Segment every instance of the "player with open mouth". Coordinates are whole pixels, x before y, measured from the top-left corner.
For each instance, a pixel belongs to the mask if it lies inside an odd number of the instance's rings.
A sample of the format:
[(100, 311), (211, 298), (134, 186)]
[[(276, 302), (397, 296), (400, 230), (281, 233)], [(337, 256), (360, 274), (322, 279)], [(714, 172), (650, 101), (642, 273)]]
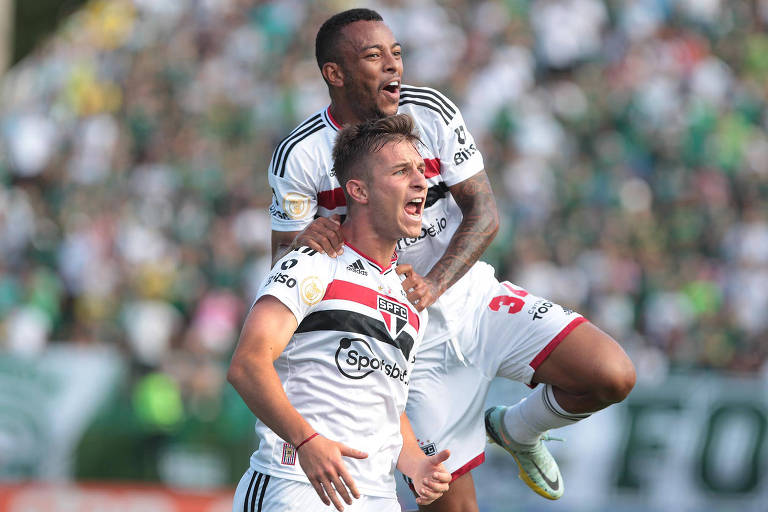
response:
[(410, 380), (428, 317), (408, 302), (397, 273), (395, 248), (399, 238), (419, 236), (427, 189), (424, 161), (420, 154), (412, 120), (406, 115), (397, 115), (350, 126), (341, 132), (334, 148), (334, 169), (350, 208), (342, 227), (346, 250), (338, 259), (301, 246), (278, 261), (263, 285), (248, 316), (227, 377), (258, 419), (256, 430), (262, 440), (236, 490), (233, 509), (258, 512), (324, 512), (331, 503), (340, 511), (347, 505), (354, 512), (399, 512), (394, 476), (395, 467), (414, 481), (418, 504), (426, 506), (447, 491), (451, 476), (442, 463), (450, 456), (447, 449), (428, 457), (419, 447), (404, 411)]
[[(571, 425), (612, 404), (623, 400), (635, 385), (635, 368), (619, 343), (580, 314), (507, 281), (499, 281), (492, 266), (478, 260), (499, 230), (498, 212), (480, 150), (457, 105), (434, 89), (403, 84), (404, 61), (401, 46), (380, 15), (368, 9), (351, 9), (329, 17), (318, 30), (315, 47), (318, 66), (329, 91), (330, 104), (301, 123), (276, 147), (267, 174), (275, 199), (271, 207), (273, 260), (299, 244), (342, 258), (347, 250), (339, 220), (348, 207), (332, 168), (331, 148), (336, 135), (343, 126), (402, 113), (412, 117), (422, 140), (421, 153), (428, 190), (421, 208), (408, 195), (397, 206), (402, 228), (421, 225), (419, 236), (399, 240), (399, 272), (408, 300), (420, 310), (429, 309), (430, 320), (417, 367), (411, 375), (407, 411), (416, 435), (427, 452), (449, 448), (452, 456), (445, 464), (455, 478), (448, 493), (421, 510), (476, 512), (478, 507), (471, 471), (484, 462), (487, 437), (507, 450), (519, 467), (519, 476), (531, 489), (547, 499), (560, 499), (565, 488), (558, 464), (543, 442), (547, 430)], [(482, 410), (491, 383), (496, 376), (520, 382), (535, 388), (523, 401)], [(296, 215), (282, 204), (301, 198), (301, 215)]]

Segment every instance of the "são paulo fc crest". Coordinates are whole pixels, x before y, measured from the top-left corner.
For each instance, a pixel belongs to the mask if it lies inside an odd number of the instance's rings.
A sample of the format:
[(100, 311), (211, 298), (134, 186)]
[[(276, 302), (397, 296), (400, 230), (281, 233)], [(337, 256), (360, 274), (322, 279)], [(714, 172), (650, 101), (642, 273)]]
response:
[(408, 311), (406, 307), (398, 303), (381, 296), (377, 296), (377, 308), (383, 318), (388, 331), (392, 339), (396, 339), (408, 322)]

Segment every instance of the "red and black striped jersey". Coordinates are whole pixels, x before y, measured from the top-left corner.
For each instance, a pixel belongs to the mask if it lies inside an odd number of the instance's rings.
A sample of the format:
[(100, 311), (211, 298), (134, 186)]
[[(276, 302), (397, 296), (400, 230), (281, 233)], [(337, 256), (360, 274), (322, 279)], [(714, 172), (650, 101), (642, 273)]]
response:
[[(410, 376), (426, 322), (426, 313), (420, 313), (407, 301), (394, 268), (396, 257), (384, 264), (377, 263), (347, 244), (341, 257), (332, 258), (305, 247), (290, 252), (275, 265), (259, 291), (259, 296), (272, 295), (282, 302), (295, 315), (298, 326), (287, 346), (275, 362), (275, 367), (291, 404), (321, 435), (369, 453), (366, 459), (344, 459), (360, 491), (371, 496), (395, 496), (394, 468), (401, 448), (400, 416), (405, 407)], [(261, 438), (260, 446), (250, 459), (254, 470), (284, 478), (307, 481), (297, 462), (294, 447), (284, 441), (261, 422), (257, 422), (256, 430)]]

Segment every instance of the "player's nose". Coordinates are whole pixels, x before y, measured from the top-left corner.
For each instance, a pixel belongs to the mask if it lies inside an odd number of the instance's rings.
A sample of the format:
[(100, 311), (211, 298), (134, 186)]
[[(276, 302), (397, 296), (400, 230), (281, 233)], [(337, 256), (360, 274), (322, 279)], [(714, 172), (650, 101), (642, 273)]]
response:
[(425, 176), (418, 168), (415, 172), (411, 173), (412, 177), (411, 186), (416, 189), (420, 191), (427, 188), (427, 182)]
[(384, 70), (388, 73), (393, 73), (398, 75), (402, 75), (402, 65), (400, 60), (396, 58), (391, 51), (386, 51), (384, 55)]

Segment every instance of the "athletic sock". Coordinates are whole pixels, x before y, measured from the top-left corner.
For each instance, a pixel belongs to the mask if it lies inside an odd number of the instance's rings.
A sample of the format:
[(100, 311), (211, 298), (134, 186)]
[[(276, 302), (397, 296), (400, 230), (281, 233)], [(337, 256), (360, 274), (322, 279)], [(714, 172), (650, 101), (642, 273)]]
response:
[(503, 420), (504, 426), (511, 438), (521, 444), (535, 444), (541, 435), (548, 430), (573, 424), (591, 415), (590, 413), (582, 414), (575, 414), (565, 411), (557, 402), (551, 385), (540, 385), (528, 396), (515, 405), (508, 408), (505, 413)]

